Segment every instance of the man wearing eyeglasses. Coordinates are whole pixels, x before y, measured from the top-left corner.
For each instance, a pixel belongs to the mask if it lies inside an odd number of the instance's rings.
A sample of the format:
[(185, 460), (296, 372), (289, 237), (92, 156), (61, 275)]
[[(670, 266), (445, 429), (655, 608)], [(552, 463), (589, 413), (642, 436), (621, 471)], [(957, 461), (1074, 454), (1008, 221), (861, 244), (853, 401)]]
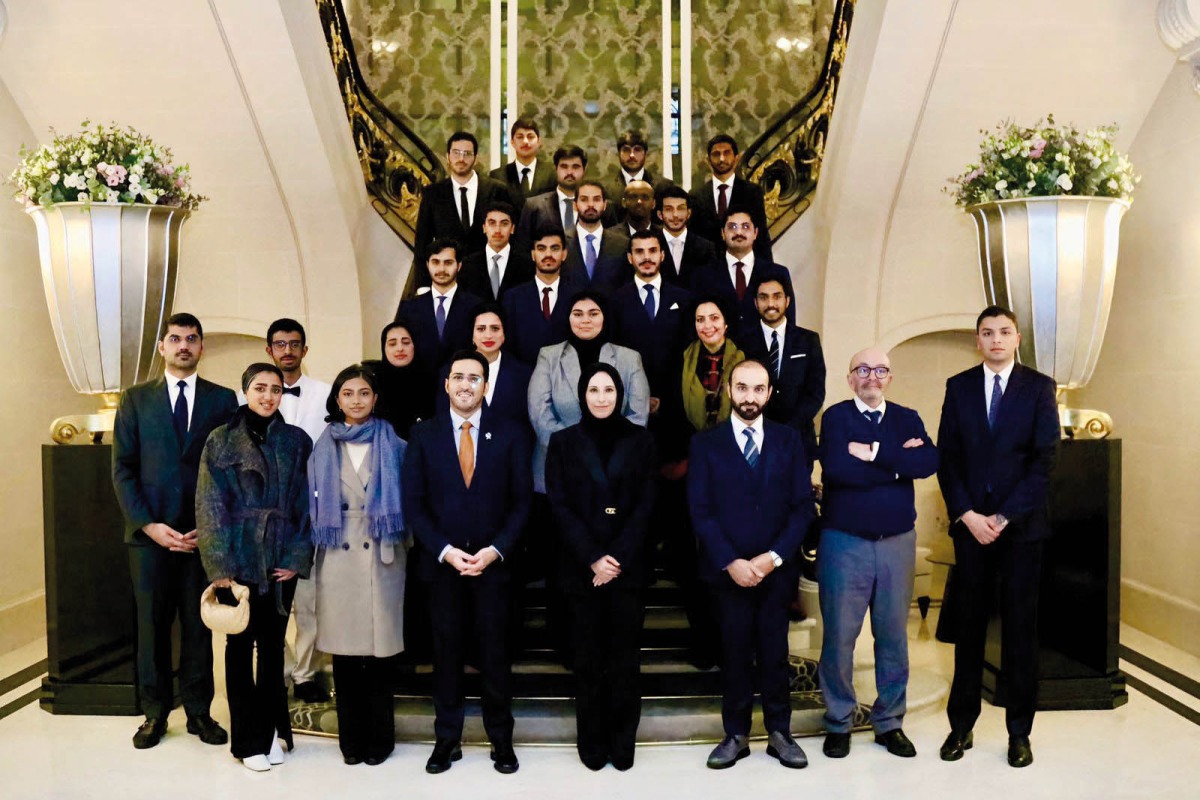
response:
[(512, 558), (529, 513), (532, 491), (530, 438), (514, 422), (483, 410), (490, 365), (481, 352), (462, 350), (453, 355), (444, 388), (449, 397), (449, 408), (433, 419), (416, 424), (411, 432), (401, 474), (405, 523), (423, 545), (417, 572), (429, 583), (433, 638), (433, 688), (436, 744), (425, 768), (430, 775), (444, 772), (462, 757), (461, 741), (464, 722), (463, 667), (469, 643), (478, 644), (483, 724), (492, 746), (491, 758), (496, 771), (510, 775), (520, 766), (513, 748), (511, 665), (508, 638)]
[(917, 412), (884, 399), (892, 378), (888, 356), (879, 348), (868, 348), (852, 356), (846, 380), (855, 397), (829, 407), (822, 417), (820, 452), (823, 485), (821, 538), (816, 569), (824, 632), (819, 671), (827, 733), (822, 751), (831, 759), (848, 756), (853, 715), (857, 705), (853, 683), (853, 653), (866, 613), (870, 609), (878, 696), (869, 714), (876, 742), (898, 757), (915, 757), (916, 749), (902, 730), (908, 677), (907, 619), (913, 590), (916, 542), (914, 480), (929, 477), (937, 470), (938, 453)]
[[(489, 177), (482, 177), (475, 170), (478, 146), (475, 136), (466, 131), (457, 131), (448, 138), (446, 160), (449, 176), (425, 188), (422, 193), (414, 241), (414, 265), (423, 265), (429, 255), (428, 247), (435, 239), (452, 238), (462, 246), (461, 258), (484, 249), (487, 239), (483, 229), (483, 217), (486, 209), (497, 202), (512, 203), (510, 191), (504, 183)], [(429, 275), (420, 269), (415, 277), (417, 287), (429, 285)]]
[(767, 280), (778, 280), (784, 288), (789, 301), (785, 313), (788, 323), (795, 323), (794, 292), (788, 268), (773, 261), (755, 250), (755, 244), (760, 234), (751, 209), (735, 205), (729, 210), (727, 218), (720, 231), (725, 249), (697, 275), (693, 283), (697, 296), (716, 294), (724, 299), (726, 308), (737, 311), (737, 316), (728, 320), (730, 336), (739, 345), (757, 333), (759, 318), (752, 286)]
[(628, 211), (624, 203), (624, 192), (627, 186), (636, 181), (643, 181), (651, 188), (651, 198), (660, 191), (674, 185), (671, 180), (661, 176), (655, 176), (646, 166), (649, 146), (645, 133), (635, 130), (626, 130), (619, 135), (615, 143), (619, 162), (619, 167), (611, 177), (606, 188), (613, 208), (619, 221), (625, 221)]
[[(272, 361), (283, 372), (284, 392), (279, 405), (279, 411), (285, 422), (303, 429), (315, 443), (326, 427), (326, 403), (332, 386), (302, 373), (302, 363), (308, 351), (305, 328), (298, 321), (283, 317), (271, 323), (266, 336), (266, 351)], [(316, 633), (315, 585), (311, 579), (300, 578), (297, 583), (292, 607), (296, 618), (296, 634), (294, 650), (285, 642), (285, 677), (291, 677), (295, 699), (308, 703), (329, 702), (330, 696), (315, 679), (324, 656), (315, 649)], [(245, 404), (245, 397), (239, 392), (239, 404)]]

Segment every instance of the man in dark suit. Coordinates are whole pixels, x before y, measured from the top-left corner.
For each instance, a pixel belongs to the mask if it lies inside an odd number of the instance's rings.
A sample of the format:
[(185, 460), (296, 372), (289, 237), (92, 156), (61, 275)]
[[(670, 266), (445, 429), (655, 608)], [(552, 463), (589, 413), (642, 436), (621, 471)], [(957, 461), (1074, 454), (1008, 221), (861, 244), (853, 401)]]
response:
[[(729, 335), (740, 345), (748, 330), (752, 332), (757, 328), (759, 319), (754, 293), (749, 289), (754, 283), (776, 278), (783, 285), (789, 300), (795, 296), (788, 267), (777, 264), (755, 252), (754, 245), (760, 232), (754, 224), (749, 210), (735, 207), (730, 210), (722, 234), (725, 250), (718, 253), (713, 261), (697, 272), (692, 284), (694, 294), (715, 295), (723, 300), (726, 308), (737, 311), (729, 321)], [(789, 302), (785, 315), (789, 323), (794, 323), (794, 304)]]
[(577, 225), (566, 231), (566, 260), (563, 267), (564, 273), (572, 276), (582, 283), (611, 293), (632, 279), (632, 271), (627, 257), (629, 240), (619, 227), (603, 227), (603, 219), (608, 207), (604, 185), (594, 181), (583, 181), (578, 186), (575, 199)]
[(608, 181), (607, 189), (619, 221), (624, 221), (627, 213), (623, 201), (624, 191), (631, 182), (644, 180), (651, 188), (652, 192), (657, 192), (674, 185), (670, 179), (652, 174), (645, 166), (648, 154), (649, 144), (643, 131), (627, 130), (618, 135), (616, 146), (620, 166)]
[(839, 758), (849, 755), (851, 730), (857, 705), (853, 682), (855, 645), (869, 609), (873, 636), (877, 698), (869, 714), (876, 742), (899, 757), (915, 757), (916, 749), (902, 730), (909, 673), (907, 627), (913, 589), (916, 544), (914, 479), (928, 478), (937, 468), (938, 454), (917, 412), (883, 399), (892, 377), (887, 354), (871, 347), (852, 356), (847, 380), (855, 398), (832, 405), (823, 415), (820, 459), (823, 470), (822, 526), (817, 573), (824, 632), (819, 671), (827, 734), (823, 748), (826, 757)]
[(461, 269), (460, 245), (452, 239), (438, 239), (430, 244), (426, 267), (431, 283), (431, 289), (401, 303), (395, 317), (408, 320), (417, 358), (431, 369), (440, 369), (451, 354), (470, 345), (473, 311), (481, 299), (458, 285), (458, 276)]
[(486, 358), (476, 351), (460, 351), (454, 355), (445, 388), (450, 402), (449, 412), (413, 426), (403, 464), (403, 502), (406, 521), (423, 546), (420, 572), (429, 583), (434, 645), (433, 654), (436, 744), (425, 768), (431, 775), (445, 771), (460, 757), (464, 714), (463, 668), (468, 644), (478, 644), (483, 722), (492, 746), (491, 757), (496, 770), (509, 775), (520, 766), (513, 748), (511, 669), (508, 636), (511, 566), (506, 559), (516, 551), (517, 541), (528, 515), (532, 492), (530, 441), (513, 423), (497, 415), (482, 414), (489, 370)]
[(510, 130), (510, 146), (515, 159), (508, 164), (491, 171), (489, 177), (502, 182), (508, 186), (516, 212), (520, 212), (528, 198), (555, 190), (556, 178), (554, 165), (538, 156), (541, 144), (540, 131), (536, 122), (533, 118), (521, 117), (513, 123)]
[(506, 203), (495, 203), (485, 211), (483, 227), (488, 243), (482, 252), (466, 255), (459, 280), (464, 289), (485, 300), (498, 301), (506, 291), (533, 278), (534, 270), (532, 259), (524, 248), (512, 246), (512, 237), (515, 227), (516, 212), (512, 206)]
[(990, 601), (999, 580), (1003, 675), (1006, 685), (1006, 720), (1009, 737), (1008, 760), (1013, 767), (1027, 766), (1033, 758), (1029, 737), (1035, 712), (1037, 681), (1037, 606), (1043, 543), (1051, 534), (1046, 500), (1060, 436), (1054, 380), (1014, 361), (1021, 338), (1015, 316), (1007, 309), (990, 305), (977, 318), (976, 339), (984, 364), (951, 377), (947, 382), (938, 439), (941, 456), (938, 478), (949, 515), (956, 559), (955, 596), (957, 622), (954, 676), (947, 708), (951, 730), (940, 751), (942, 760), (957, 760), (973, 745), (972, 728), (980, 712), (982, 670)]
[(697, 234), (688, 226), (692, 215), (689, 195), (682, 187), (671, 186), (658, 193), (656, 197), (657, 215), (662, 224), (666, 256), (662, 269), (665, 280), (691, 290), (696, 275), (717, 258), (714, 243)]
[(197, 549), (195, 495), (199, 463), (205, 441), (212, 430), (228, 421), (238, 407), (235, 392), (197, 377), (196, 370), (203, 351), (203, 328), (193, 315), (180, 312), (168, 318), (157, 348), (165, 363), (165, 377), (131, 387), (123, 393), (114, 423), (112, 475), (115, 492), (128, 526), (126, 532), (137, 613), (137, 676), (140, 706), (147, 718), (133, 738), (134, 748), (145, 749), (155, 746), (166, 732), (168, 716), (173, 706), (171, 629), (177, 613), (181, 625), (179, 683), (189, 731), (208, 744), (225, 744), (228, 735), (209, 715), (214, 692), (212, 669), (212, 635), (200, 619), (200, 596), (208, 583)]
[(801, 433), (810, 460), (815, 457), (817, 444), (813, 420), (824, 402), (826, 371), (819, 335), (815, 332), (787, 322), (786, 312), (791, 308), (787, 288), (776, 278), (755, 281), (751, 288), (759, 320), (758, 326), (749, 326), (735, 340), (747, 356), (762, 361), (771, 370), (774, 385), (772, 400), (765, 412), (769, 419), (788, 425)]
[(621, 209), (624, 222), (623, 232), (630, 236), (640, 231), (652, 231), (656, 232), (660, 230), (655, 213), (655, 196), (653, 188), (648, 182), (638, 180), (629, 182), (626, 186), (621, 200), (614, 203)]
[(764, 722), (769, 735), (767, 753), (789, 768), (803, 768), (807, 757), (789, 734), (791, 713), (787, 665), (788, 608), (794, 597), (799, 576), (798, 551), (814, 513), (812, 492), (802, 440), (795, 430), (761, 418), (771, 393), (769, 372), (762, 363), (750, 359), (733, 368), (726, 388), (732, 399), (731, 421), (696, 435), (690, 445), (688, 495), (694, 528), (701, 548), (701, 577), (709, 582), (715, 592), (721, 651), (724, 739), (710, 754), (707, 766), (717, 769), (729, 767), (749, 754), (749, 737), (755, 685), (761, 692)]
[(521, 213), (516, 238), (524, 246), (531, 246), (534, 234), (554, 227), (564, 232), (575, 225), (575, 198), (577, 186), (586, 173), (588, 159), (585, 151), (577, 145), (565, 145), (558, 148), (553, 155), (556, 178), (556, 188), (552, 191), (527, 198)]
[(535, 278), (503, 294), (502, 303), (509, 325), (505, 328), (509, 351), (525, 364), (535, 364), (541, 347), (560, 343), (567, 338), (569, 327), (570, 301), (574, 294), (586, 287), (561, 272), (566, 255), (564, 234), (552, 227), (536, 234), (531, 254), (535, 264)]
[(728, 134), (717, 134), (707, 144), (707, 160), (714, 176), (692, 192), (693, 230), (714, 243), (721, 241), (721, 234), (730, 209), (738, 207), (748, 210), (755, 228), (762, 233), (754, 247), (756, 254), (767, 260), (771, 260), (771, 244), (765, 212), (763, 191), (759, 186), (736, 175), (736, 168), (740, 157), (736, 141)]
[[(424, 264), (430, 253), (430, 246), (435, 239), (450, 238), (460, 243), (462, 251), (459, 257), (482, 250), (487, 242), (482, 226), (484, 210), (497, 202), (511, 203), (512, 198), (506, 185), (491, 178), (481, 176), (474, 170), (478, 148), (476, 138), (468, 132), (458, 131), (449, 137), (447, 144), (447, 166), (450, 177), (426, 187), (422, 194), (414, 240), (414, 264)], [(417, 275), (418, 286), (430, 285), (424, 275)]]

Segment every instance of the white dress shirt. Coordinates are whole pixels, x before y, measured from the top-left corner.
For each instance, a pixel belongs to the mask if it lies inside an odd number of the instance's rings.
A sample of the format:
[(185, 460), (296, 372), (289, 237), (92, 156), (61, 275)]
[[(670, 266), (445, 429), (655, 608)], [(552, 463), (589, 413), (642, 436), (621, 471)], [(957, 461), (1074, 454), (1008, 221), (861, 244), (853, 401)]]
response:
[(444, 312), (448, 318), (453, 301), (457, 290), (458, 284), (456, 283), (442, 295), (436, 286), (431, 286), (430, 296), (432, 301), (435, 317), (439, 305), (438, 298), (445, 295)]
[(493, 398), (496, 385), (497, 385), (503, 353), (498, 351), (495, 361), (489, 363), (489, 374), (485, 396), (486, 403), (490, 406)]
[(635, 278), (635, 285), (638, 291), (640, 301), (644, 307), (646, 299), (648, 293), (647, 288), (649, 286), (653, 287), (653, 292), (655, 316), (661, 309), (662, 295), (661, 297), (662, 278), (661, 273), (657, 273), (653, 279), (649, 281), (645, 281), (640, 275)]
[(623, 168), (621, 171), (625, 186), (632, 181), (637, 180), (645, 181), (645, 168), (643, 167), (635, 174), (631, 174)]
[(664, 228), (663, 233), (667, 248), (675, 265), (677, 274), (682, 274), (682, 266), (681, 262), (686, 245), (687, 231), (686, 226), (678, 237), (674, 237)]
[[(785, 316), (780, 321), (777, 327), (771, 327), (760, 319), (760, 324), (763, 334), (766, 347), (769, 353), (771, 342), (772, 334), (777, 334), (777, 338), (779, 346), (781, 369), (784, 349), (787, 325)], [(769, 362), (766, 366), (770, 367)]]
[(473, 221), (475, 217), (476, 202), (478, 194), (479, 178), (477, 173), (472, 169), (471, 175), (467, 182), (461, 184), (455, 177), (451, 176), (451, 186), (453, 190), (453, 199), (455, 208), (459, 213), (455, 216), (461, 216), (461, 188), (467, 188), (468, 218)]
[[(756, 447), (761, 457), (765, 436), (764, 419), (761, 414), (751, 424), (747, 425), (735, 415), (731, 415), (730, 419), (732, 426), (735, 442), (739, 450), (744, 452), (746, 438), (745, 431), (750, 431)], [(771, 550), (769, 554), (773, 559), (782, 560), (775, 551)]]
[[(452, 424), (453, 438), (457, 453), (461, 448), (461, 428), (464, 422), (470, 422), (471, 426), (468, 432), (475, 450), (476, 458), (478, 458), (478, 434), (482, 411), (482, 406), (474, 411), (470, 417), (463, 417), (451, 406), (450, 419)], [(437, 559), (439, 563), (443, 561), (446, 554), (453, 547), (448, 543), (439, 554)], [(494, 546), (490, 546), (500, 559), (504, 560), (503, 554)]]
[(525, 179), (523, 173), (523, 169), (528, 169), (528, 181), (530, 190), (533, 187), (537, 179), (537, 167), (538, 161), (535, 156), (534, 160), (527, 164), (522, 163), (519, 158), (514, 160), (516, 170), (517, 178), (524, 191), (525, 188)]
[(298, 381), (292, 385), (300, 388), (300, 397), (285, 393), (282, 397), (278, 408), (285, 422), (303, 429), (315, 443), (328, 424), (324, 419), (327, 413), (326, 404), (331, 389), (331, 385), (302, 374)]
[(727, 252), (725, 256), (727, 263), (727, 268), (730, 279), (732, 285), (736, 286), (736, 276), (737, 272), (735, 264), (740, 261), (743, 265), (743, 270), (747, 287), (750, 285), (755, 261), (754, 254), (752, 250), (740, 259)]
[(714, 208), (719, 211), (720, 205), (720, 186), (724, 185), (728, 187), (725, 193), (727, 206), (732, 202), (732, 195), (735, 176), (731, 175), (729, 179), (725, 181), (718, 181), (714, 175), (713, 182), (713, 190)]
[[(881, 425), (883, 417), (886, 413), (886, 400), (881, 400), (879, 406), (873, 409), (856, 396), (853, 398), (856, 407), (861, 414), (868, 414), (869, 412), (876, 411), (880, 412), (880, 423)], [(871, 455), (869, 461), (874, 461), (878, 451), (879, 443), (877, 440), (872, 442), (871, 447)]]
[(190, 376), (183, 378), (172, 374), (167, 368), (164, 375), (168, 390), (169, 408), (173, 411), (181, 388), (177, 385), (181, 379), (185, 384), (184, 390), (187, 403), (188, 421), (188, 429), (190, 430), (191, 423), (195, 406), (196, 394), (197, 373), (193, 372)]
[[(494, 263), (498, 266), (500, 284), (503, 282), (511, 252), (511, 244), (507, 244), (499, 251), (492, 250), (490, 244), (485, 247), (485, 267), (489, 282), (491, 279), (491, 271)], [(496, 256), (500, 257), (498, 262), (493, 262)]]
[(995, 381), (994, 375), (999, 375), (1002, 394), (1007, 391), (1007, 385), (1015, 364), (1015, 359), (1009, 362), (1007, 366), (998, 373), (992, 370), (986, 363), (982, 365), (984, 376), (985, 408), (985, 416), (990, 409), (991, 403), (991, 398)]
[[(564, 209), (563, 206), (564, 202), (569, 202), (574, 206), (574, 196), (566, 195), (561, 188), (555, 188), (557, 204), (560, 215), (565, 219)], [(577, 214), (575, 216), (577, 219)]]
[(543, 290), (547, 288), (551, 290), (549, 294), (549, 304), (551, 313), (553, 313), (558, 298), (561, 279), (561, 274), (549, 283), (544, 282), (539, 275), (535, 282), (538, 295), (538, 303), (540, 308), (543, 295)]

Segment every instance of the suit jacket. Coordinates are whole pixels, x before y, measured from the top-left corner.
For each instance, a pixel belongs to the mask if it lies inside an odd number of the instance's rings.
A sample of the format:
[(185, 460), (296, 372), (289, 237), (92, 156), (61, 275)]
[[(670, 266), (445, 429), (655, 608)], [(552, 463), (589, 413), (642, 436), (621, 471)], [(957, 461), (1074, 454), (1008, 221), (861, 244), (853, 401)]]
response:
[[(994, 429), (988, 427), (984, 385), (986, 366), (977, 366), (948, 378), (938, 437), (941, 459), (938, 471), (939, 483), (951, 520), (957, 520), (969, 509), (985, 515), (1001, 512), (1011, 523), (1002, 536), (1023, 540), (1046, 539), (1051, 533), (1046, 505), (1049, 483), (1061, 436), (1055, 398), (1056, 386), (1052, 378), (1016, 363), (1001, 401)], [(963, 535), (965, 526), (957, 522), (951, 526), (951, 535)]]
[(515, 210), (520, 213), (527, 199), (540, 194), (553, 191), (557, 185), (556, 168), (552, 162), (538, 158), (535, 162), (531, 190), (526, 192), (520, 178), (520, 172), (517, 163), (513, 161), (490, 172), (489, 177), (505, 184), (509, 190)]
[(649, 518), (654, 505), (655, 490), (654, 469), (656, 462), (654, 439), (648, 432), (641, 430), (618, 440), (607, 463), (603, 462), (597, 447), (579, 424), (552, 434), (548, 449), (546, 471), (547, 495), (564, 547), (559, 548), (558, 574), (561, 586), (567, 591), (586, 592), (592, 589), (591, 564), (605, 555), (612, 555), (622, 566), (616, 585), (639, 588), (645, 585), (650, 575), (646, 542)]
[(586, 242), (577, 238), (578, 228), (567, 231), (566, 244), (567, 255), (562, 268), (563, 274), (570, 274), (583, 284), (611, 293), (621, 286), (632, 280), (634, 270), (628, 259), (629, 239), (621, 228), (617, 227), (603, 228), (597, 250), (597, 258), (592, 276), (588, 278), (587, 271), (582, 248)]
[(464, 229), (461, 220), (460, 197), (451, 178), (444, 179), (424, 188), (418, 213), (414, 242), (414, 264), (417, 269), (416, 283), (417, 287), (430, 285), (430, 278), (425, 267), (429, 255), (428, 249), (434, 238), (449, 237), (455, 239), (463, 249), (458, 254), (460, 262), (468, 254), (481, 250), (486, 246), (486, 238), (482, 226), (486, 208), (491, 204), (498, 201), (512, 203), (512, 197), (506, 185), (491, 178), (479, 176), (477, 195), (473, 210), (470, 229)]
[[(531, 368), (506, 351), (500, 360), (499, 375), (490, 377), (496, 384), (493, 390), (491, 403), (485, 402), (485, 413), (501, 417), (512, 422), (519, 428), (531, 433), (527, 409), (527, 399), (528, 387), (532, 372)], [(449, 375), (450, 365), (446, 363), (441, 369), (438, 380), (436, 409), (438, 415), (446, 415), (450, 413), (449, 397), (442, 388)]]
[[(450, 566), (436, 560), (447, 544), (472, 553), (493, 545), (506, 560), (517, 552), (516, 542), (527, 521), (531, 502), (529, 441), (515, 425), (500, 416), (483, 413), (477, 435), (474, 472), (470, 488), (465, 485), (458, 457), (455, 436), (449, 415), (441, 415), (413, 426), (406, 449), (402, 471), (403, 506), (406, 523), (422, 546), (420, 566), (425, 577), (431, 577), (439, 570), (451, 570)], [(508, 562), (500, 562), (487, 569), (505, 568)]]
[(433, 292), (426, 292), (402, 302), (398, 308), (397, 317), (403, 317), (408, 320), (417, 358), (424, 364), (437, 369), (457, 350), (470, 348), (472, 344), (472, 326), (474, 309), (482, 301), (460, 285), (456, 291), (447, 314), (442, 339), (438, 339)]
[(705, 267), (697, 271), (693, 279), (692, 290), (697, 297), (714, 296), (720, 297), (730, 312), (737, 311), (737, 316), (728, 320), (729, 334), (740, 344), (748, 334), (755, 335), (759, 320), (752, 289), (754, 282), (770, 278), (782, 281), (785, 292), (791, 301), (786, 314), (789, 324), (795, 324), (795, 294), (788, 268), (757, 256), (743, 299), (738, 302), (735, 283), (730, 276), (724, 249), (717, 249), (713, 260)]
[(660, 270), (665, 279), (686, 289), (692, 290), (696, 288), (695, 280), (698, 273), (717, 258), (717, 249), (713, 243), (699, 235), (689, 228), (684, 244), (681, 264), (676, 264), (670, 248), (664, 246), (666, 255)]
[(510, 246), (509, 256), (500, 285), (499, 296), (493, 294), (490, 275), (491, 264), (490, 255), (486, 249), (465, 257), (458, 279), (460, 284), (472, 294), (486, 301), (498, 301), (502, 295), (514, 287), (533, 279), (535, 274), (535, 266), (529, 253), (522, 247)]
[(710, 582), (730, 586), (735, 585), (723, 569), (738, 558), (748, 559), (768, 551), (777, 553), (789, 568), (793, 568), (803, 538), (815, 514), (806, 454), (799, 434), (793, 429), (764, 419), (762, 447), (755, 468), (750, 468), (735, 437), (732, 421), (728, 421), (692, 437), (687, 478), (689, 504), (694, 528), (701, 550), (699, 565), (700, 577)]
[(517, 359), (527, 364), (534, 364), (542, 347), (565, 341), (569, 330), (570, 301), (574, 294), (586, 287), (567, 276), (561, 276), (559, 283), (559, 296), (556, 301), (549, 320), (544, 319), (541, 308), (541, 296), (542, 284), (536, 279), (526, 282), (503, 294), (501, 304), (505, 311), (507, 321), (505, 350), (515, 355)]
[(125, 542), (134, 545), (155, 545), (141, 529), (151, 522), (162, 522), (184, 534), (196, 528), (195, 499), (200, 459), (206, 439), (214, 429), (228, 422), (238, 408), (234, 391), (200, 378), (196, 382), (194, 404), (188, 434), (181, 446), (174, 432), (172, 411), (165, 376), (132, 387), (123, 392), (114, 423), (112, 458), (112, 476), (115, 493), (127, 523)]
[[(734, 181), (728, 200), (728, 207), (741, 206), (748, 209), (752, 220), (758, 232), (754, 247), (757, 257), (772, 260), (771, 242), (765, 210), (763, 190), (757, 185), (738, 176)], [(725, 220), (719, 217), (713, 190), (714, 181), (711, 177), (701, 186), (691, 191), (691, 207), (693, 211), (688, 228), (707, 239), (720, 249), (723, 242), (721, 233)]]
[(527, 197), (522, 208), (516, 232), (513, 238), (514, 242), (520, 242), (523, 249), (529, 250), (535, 233), (544, 229), (564, 230), (561, 203), (555, 186), (543, 193)]
[[(622, 204), (624, 191), (626, 183), (622, 168), (618, 167), (605, 182), (609, 208), (613, 209), (618, 222), (624, 222), (626, 214)], [(648, 169), (644, 169), (643, 180), (651, 185), (656, 197), (661, 190), (674, 185), (673, 181), (661, 176), (656, 176)]]
[[(530, 381), (528, 393), (528, 412), (537, 440), (533, 461), (534, 485), (537, 492), (546, 492), (544, 477), (546, 452), (551, 434), (582, 421), (578, 398), (578, 384), (582, 372), (576, 352), (568, 342), (544, 347), (540, 352)], [(649, 387), (639, 354), (635, 351), (606, 342), (600, 349), (599, 361), (615, 366), (626, 390), (622, 415), (637, 425), (646, 426), (649, 415)]]
[[(819, 335), (815, 332), (795, 325), (786, 325), (782, 350), (780, 373), (774, 380), (774, 391), (764, 410), (768, 418), (794, 428), (801, 433), (809, 457), (815, 456), (817, 443), (815, 432), (814, 419), (824, 402), (826, 371)], [(770, 366), (768, 356), (769, 346), (760, 325), (753, 327), (746, 325), (738, 342), (748, 358), (757, 359)]]

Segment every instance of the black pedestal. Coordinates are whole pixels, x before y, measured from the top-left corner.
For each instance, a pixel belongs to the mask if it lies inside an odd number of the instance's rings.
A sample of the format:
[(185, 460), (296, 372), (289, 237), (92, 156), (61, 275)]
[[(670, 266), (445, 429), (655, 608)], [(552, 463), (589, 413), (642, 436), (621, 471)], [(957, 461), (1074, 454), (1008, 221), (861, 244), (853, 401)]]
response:
[(127, 547), (123, 542), (124, 522), (112, 488), (110, 445), (45, 445), (42, 452), (48, 659), (48, 676), (43, 680), (41, 707), (55, 714), (139, 714), (135, 669), (136, 626)]
[[(1118, 668), (1120, 601), (1121, 440), (1063, 440), (1050, 492), (1050, 508), (1053, 536), (1045, 545), (1039, 609), (1039, 710), (1110, 709), (1126, 704), (1125, 676)], [(1004, 706), (999, 618), (994, 614), (989, 626), (983, 681), (983, 696), (996, 705)]]

